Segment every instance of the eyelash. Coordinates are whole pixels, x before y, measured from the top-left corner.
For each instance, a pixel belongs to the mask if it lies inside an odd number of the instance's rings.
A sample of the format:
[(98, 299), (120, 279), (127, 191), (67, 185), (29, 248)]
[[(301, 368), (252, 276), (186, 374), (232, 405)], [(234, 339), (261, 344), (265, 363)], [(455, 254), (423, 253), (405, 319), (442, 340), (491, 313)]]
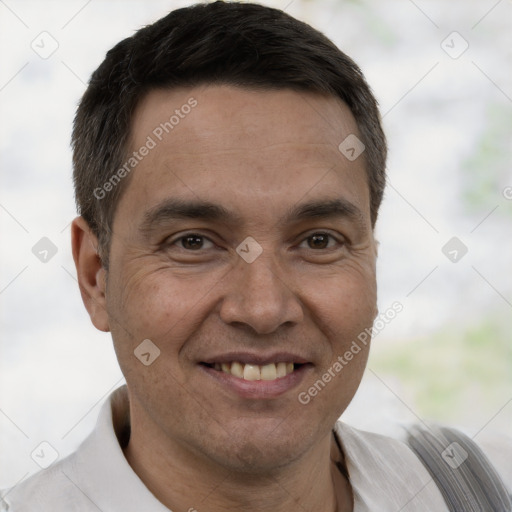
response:
[[(316, 235), (320, 235), (327, 236), (332, 240), (334, 240), (338, 245), (342, 246), (346, 245), (347, 241), (342, 236), (336, 237), (332, 233), (324, 231), (315, 231), (310, 234), (304, 238), (301, 242), (301, 244), (312, 238)], [(168, 248), (169, 247), (173, 246), (189, 237), (197, 237), (208, 241), (213, 244), (215, 243), (211, 239), (206, 236), (199, 233), (193, 232), (189, 232), (174, 239), (165, 244)], [(185, 251), (190, 253), (199, 252), (205, 248), (201, 248), (196, 251), (192, 250), (185, 249), (184, 247), (178, 247)], [(313, 251), (326, 251), (334, 247), (329, 247), (321, 249), (314, 249), (309, 247), (307, 248)]]

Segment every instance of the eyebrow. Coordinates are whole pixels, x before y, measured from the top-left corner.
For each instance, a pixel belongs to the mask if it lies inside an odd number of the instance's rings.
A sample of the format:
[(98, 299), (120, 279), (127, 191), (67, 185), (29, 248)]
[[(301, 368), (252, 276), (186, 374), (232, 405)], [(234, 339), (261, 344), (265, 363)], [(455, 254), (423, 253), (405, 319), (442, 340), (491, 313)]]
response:
[(198, 220), (205, 220), (228, 224), (232, 224), (241, 221), (241, 217), (228, 210), (220, 205), (205, 201), (196, 200), (192, 201), (173, 198), (164, 200), (146, 212), (140, 229), (144, 232), (150, 232), (159, 224), (175, 220), (193, 219)]
[[(185, 200), (173, 198), (163, 201), (146, 212), (140, 228), (142, 232), (149, 233), (159, 225), (170, 221), (187, 219), (194, 220), (203, 220), (231, 225), (243, 223), (243, 217), (219, 205), (208, 201), (194, 200)], [(346, 199), (338, 198), (336, 199), (319, 199), (293, 206), (283, 217), (284, 223), (291, 223), (303, 220), (331, 218), (345, 218), (355, 223), (362, 229), (366, 229), (364, 215), (358, 207)]]
[(285, 218), (288, 222), (295, 220), (305, 220), (319, 218), (346, 218), (364, 226), (364, 216), (360, 209), (350, 201), (342, 198), (336, 198), (338, 199), (316, 200), (303, 204), (297, 205), (290, 209)]

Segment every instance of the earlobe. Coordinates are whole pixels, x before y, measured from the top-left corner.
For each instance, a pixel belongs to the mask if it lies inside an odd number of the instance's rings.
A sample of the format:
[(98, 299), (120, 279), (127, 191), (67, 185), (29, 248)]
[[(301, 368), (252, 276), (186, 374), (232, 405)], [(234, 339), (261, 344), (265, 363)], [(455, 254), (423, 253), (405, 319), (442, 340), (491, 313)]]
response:
[(100, 330), (106, 332), (110, 331), (106, 306), (106, 271), (101, 262), (98, 252), (98, 240), (83, 217), (77, 217), (72, 223), (71, 231), (72, 233), (72, 249), (81, 296), (85, 306), (95, 327)]

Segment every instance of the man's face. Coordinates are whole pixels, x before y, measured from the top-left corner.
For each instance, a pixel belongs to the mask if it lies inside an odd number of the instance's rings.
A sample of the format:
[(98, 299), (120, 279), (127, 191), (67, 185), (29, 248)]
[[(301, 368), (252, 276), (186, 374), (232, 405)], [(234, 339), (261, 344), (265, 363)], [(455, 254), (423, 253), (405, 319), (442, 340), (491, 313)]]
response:
[[(115, 212), (107, 285), (107, 310), (117, 355), (129, 387), (132, 421), (183, 449), (232, 469), (265, 470), (290, 463), (325, 438), (354, 395), (363, 373), (368, 353), (364, 346), (306, 406), (298, 400), (299, 393), (307, 391), (349, 348), (360, 332), (371, 326), (376, 313), (375, 246), (370, 218), (369, 190), (362, 156), (351, 162), (337, 148), (348, 135), (359, 133), (348, 107), (333, 98), (290, 91), (255, 91), (227, 86), (210, 86), (149, 93), (138, 107), (132, 127), (131, 150), (147, 145), (149, 135), (156, 144), (135, 168)], [(150, 365), (142, 364), (133, 351), (147, 338), (161, 351)], [(180, 118), (169, 133), (156, 129), (193, 97), (198, 104), (181, 110)]]

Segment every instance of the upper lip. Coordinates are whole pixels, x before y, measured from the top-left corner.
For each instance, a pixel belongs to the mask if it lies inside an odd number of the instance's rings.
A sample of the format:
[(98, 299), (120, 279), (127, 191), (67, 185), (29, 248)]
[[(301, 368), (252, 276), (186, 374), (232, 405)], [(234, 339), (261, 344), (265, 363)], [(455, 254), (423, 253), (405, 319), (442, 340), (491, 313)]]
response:
[(229, 352), (209, 357), (200, 361), (202, 363), (208, 364), (237, 362), (262, 366), (267, 364), (283, 362), (287, 363), (304, 364), (309, 363), (310, 361), (299, 355), (288, 352), (279, 352), (264, 354), (259, 354), (252, 352)]

